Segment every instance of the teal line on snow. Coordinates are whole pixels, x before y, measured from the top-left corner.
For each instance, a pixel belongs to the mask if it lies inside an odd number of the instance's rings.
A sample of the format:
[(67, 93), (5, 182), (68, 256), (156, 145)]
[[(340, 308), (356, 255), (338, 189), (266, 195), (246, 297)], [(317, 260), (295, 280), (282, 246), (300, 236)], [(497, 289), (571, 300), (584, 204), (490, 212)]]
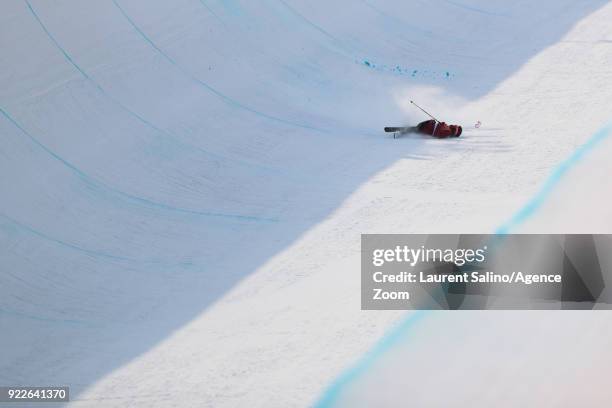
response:
[(144, 117), (124, 104), (119, 100), (111, 95), (100, 83), (94, 80), (74, 59), (52, 34), (31, 5), (28, 0), (24, 0), (30, 12), (46, 35), (49, 39), (71, 65), (105, 97), (125, 111), (131, 116), (148, 127), (152, 129), (159, 135), (176, 144), (180, 143), (181, 146), (188, 150), (192, 150), (197, 151), (205, 155), (218, 162), (226, 160), (228, 161), (233, 160), (239, 165), (257, 169), (257, 170), (270, 171), (271, 169), (255, 164), (229, 158), (193, 145), (186, 145), (178, 140), (176, 136), (160, 128)]
[(194, 82), (218, 97), (230, 106), (249, 112), (257, 116), (265, 118), (272, 121), (295, 127), (302, 128), (322, 133), (328, 133), (328, 130), (286, 119), (262, 112), (243, 103), (225, 94), (219, 90), (188, 71), (184, 68), (174, 59), (165, 52), (141, 29), (116, 0), (111, 0), (120, 13), (145, 42), (149, 44), (154, 50), (179, 71)]
[(572, 167), (574, 167), (585, 155), (596, 147), (612, 133), (612, 122), (599, 130), (586, 142), (580, 146), (565, 160), (558, 165), (549, 176), (540, 189), (528, 202), (507, 221), (496, 230), (496, 234), (507, 234), (512, 229), (518, 226), (536, 213), (551, 193), (556, 186)]
[(409, 329), (425, 316), (425, 311), (421, 310), (413, 312), (406, 318), (392, 331), (386, 335), (352, 367), (344, 372), (336, 379), (332, 383), (327, 389), (323, 395), (315, 405), (316, 408), (326, 408), (334, 406), (341, 394), (348, 385), (359, 377), (369, 369), (375, 361), (389, 350), (402, 339)]
[(509, 15), (502, 13), (491, 11), (486, 10), (472, 6), (458, 2), (449, 0), (443, 0), (447, 3), (463, 9), (478, 13), (484, 14), (490, 16), (500, 17), (504, 17), (506, 18), (510, 17)]
[(46, 153), (72, 171), (73, 173), (91, 186), (97, 188), (103, 192), (112, 193), (121, 196), (130, 200), (151, 207), (171, 211), (201, 216), (223, 218), (247, 221), (257, 221), (275, 223), (280, 220), (273, 218), (261, 217), (253, 215), (248, 215), (211, 212), (191, 209), (172, 206), (172, 205), (159, 202), (125, 192), (101, 181), (90, 175), (56, 153), (40, 141), (29, 132), (14, 118), (0, 106), (0, 116), (5, 118), (16, 128), (32, 142)]
[[(396, 344), (407, 335), (409, 330), (420, 320), (426, 316), (427, 311), (419, 310), (408, 315), (395, 327), (388, 333), (369, 351), (357, 361), (357, 363), (347, 369), (328, 386), (314, 406), (316, 408), (329, 408), (335, 406), (343, 392), (356, 380), (368, 371), (377, 360), (389, 351)], [(599, 130), (554, 169), (538, 192), (518, 211), (507, 221), (495, 230), (495, 234), (506, 234), (535, 214), (557, 185), (573, 166), (579, 163), (587, 154), (600, 144), (612, 134), (612, 122)]]

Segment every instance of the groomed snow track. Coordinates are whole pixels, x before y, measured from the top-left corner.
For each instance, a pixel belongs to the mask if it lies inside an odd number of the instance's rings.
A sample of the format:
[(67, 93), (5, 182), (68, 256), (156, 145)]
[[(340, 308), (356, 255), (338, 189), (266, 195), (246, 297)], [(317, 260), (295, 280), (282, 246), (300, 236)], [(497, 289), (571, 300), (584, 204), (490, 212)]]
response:
[[(385, 1), (225, 0), (107, 0), (85, 1), (4, 0), (0, 11), (0, 385), (70, 385), (72, 405), (85, 407), (252, 406), (365, 405), (375, 395), (354, 393), (358, 376), (360, 391), (377, 389), (376, 375), (363, 375), (374, 366), (357, 364), (359, 375), (349, 370), (404, 314), (397, 312), (367, 313), (359, 310), (359, 234), (364, 233), (493, 232), (534, 196), (553, 170), (608, 122), (612, 56), (612, 7), (603, 0), (486, 1), (482, 0)], [(551, 320), (547, 314), (490, 313), (430, 318), (418, 343), (423, 353), (433, 353), (425, 339), (434, 332), (438, 339), (457, 336), (477, 350), (479, 344), (464, 333), (486, 324), (492, 337), (549, 321), (545, 331), (553, 338), (572, 327), (599, 339), (611, 334), (608, 314), (583, 320), (573, 313)], [(381, 131), (384, 126), (412, 124), (423, 118), (406, 101), (416, 99), (449, 121), (462, 123), (467, 131), (460, 140), (442, 141), (410, 136), (395, 140)], [(392, 361), (413, 361), (411, 371), (379, 363), (402, 376), (430, 374), (433, 367), (403, 350)], [(580, 229), (580, 206), (563, 222), (575, 221), (562, 233)], [(533, 228), (543, 232), (565, 225), (552, 218)], [(583, 340), (595, 353), (602, 344)], [(593, 232), (611, 232), (608, 223)]]

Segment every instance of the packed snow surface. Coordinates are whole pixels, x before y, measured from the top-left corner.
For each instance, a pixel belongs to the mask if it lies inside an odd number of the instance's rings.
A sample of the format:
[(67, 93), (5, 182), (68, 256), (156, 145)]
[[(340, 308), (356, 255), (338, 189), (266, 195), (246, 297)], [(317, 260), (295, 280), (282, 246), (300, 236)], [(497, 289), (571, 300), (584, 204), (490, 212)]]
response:
[[(541, 377), (548, 374), (534, 405), (563, 406), (549, 391), (562, 385), (567, 401), (602, 403), (611, 393), (600, 384), (609, 375), (612, 316), (605, 312), (438, 312), (421, 315), (396, 344), (368, 366), (357, 363), (390, 331), (412, 317), (408, 311), (369, 312), (360, 310), (359, 246), (361, 233), (493, 233), (536, 195), (552, 172), (612, 119), (612, 6), (603, 0), (411, 0), (170, 0), (3, 0), (0, 9), (0, 385), (69, 385), (74, 407), (283, 407), (312, 405), (373, 406), (384, 390), (387, 403), (450, 406), (499, 406), (499, 397), (512, 406), (527, 404)], [(610, 143), (604, 141), (568, 169), (525, 220), (509, 225), (516, 232), (612, 232)], [(394, 140), (382, 127), (411, 125), (428, 118), (409, 104), (413, 99), (439, 118), (465, 127), (461, 139), (437, 140), (413, 135)], [(520, 383), (520, 392), (508, 394), (508, 383)]]

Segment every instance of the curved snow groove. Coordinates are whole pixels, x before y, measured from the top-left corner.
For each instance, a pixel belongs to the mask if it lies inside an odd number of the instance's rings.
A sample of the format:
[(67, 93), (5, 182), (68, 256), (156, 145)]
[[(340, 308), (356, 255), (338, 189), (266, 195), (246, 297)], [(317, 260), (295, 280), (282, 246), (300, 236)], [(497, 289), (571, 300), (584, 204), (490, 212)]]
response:
[(208, 12), (216, 18), (223, 26), (227, 28), (227, 26), (224, 20), (214, 12), (214, 10), (204, 1), (206, 0), (199, 0), (200, 2)]
[[(363, 55), (359, 55), (359, 52), (355, 50), (350, 50), (345, 44), (346, 42), (336, 37), (332, 34), (316, 23), (309, 19), (293, 7), (288, 4), (285, 0), (277, 0), (281, 4), (295, 16), (305, 24), (310, 27), (317, 31), (332, 41), (332, 42), (344, 55), (353, 59), (356, 63), (362, 64), (364, 59)], [(411, 41), (411, 45), (415, 43)]]
[[(439, 34), (437, 34), (433, 31), (425, 29), (413, 24), (412, 22), (400, 18), (385, 11), (378, 6), (374, 5), (371, 0), (361, 0), (365, 5), (386, 19), (405, 29), (406, 27), (410, 30), (433, 39), (448, 42), (460, 42), (458, 38), (452, 37), (444, 37)], [(418, 53), (413, 57), (419, 57)]]
[(498, 17), (510, 18), (511, 16), (502, 13), (494, 12), (471, 6), (464, 4), (451, 0), (443, 0), (447, 3), (459, 8), (482, 14), (489, 16)]
[(215, 160), (217, 167), (220, 166), (220, 162), (225, 161), (230, 161), (238, 165), (266, 172), (278, 172), (275, 169), (265, 166), (234, 159), (217, 154), (193, 145), (188, 145), (178, 140), (176, 136), (160, 128), (115, 98), (110, 94), (81, 67), (61, 45), (48, 29), (34, 9), (28, 0), (24, 0), (30, 12), (46, 35), (69, 63), (88, 81), (103, 95), (115, 104), (142, 123), (146, 126), (154, 130), (161, 135), (169, 139), (174, 143), (188, 149), (193, 149)]
[(307, 18), (302, 14), (283, 0), (278, 0), (283, 6), (299, 19), (307, 25), (311, 27), (322, 34), (336, 44), (340, 50), (344, 53), (348, 54), (349, 57), (356, 58), (354, 52), (346, 50), (341, 40), (337, 38), (324, 29)]
[[(127, 256), (117, 255), (107, 252), (83, 247), (61, 239), (56, 238), (45, 233), (4, 214), (0, 212), (0, 220), (3, 219), (12, 226), (32, 235), (62, 247), (97, 258), (108, 259), (114, 261), (128, 262), (132, 265), (139, 265), (143, 264), (161, 266), (167, 267), (180, 265), (180, 262), (160, 262), (159, 260), (145, 259), (139, 259)], [(0, 228), (2, 227), (2, 223), (0, 221)]]
[(215, 95), (231, 106), (251, 113), (263, 118), (280, 123), (291, 126), (305, 129), (322, 133), (328, 133), (328, 130), (305, 124), (295, 122), (268, 114), (257, 110), (246, 105), (226, 95), (189, 72), (180, 65), (153, 42), (135, 23), (117, 2), (116, 0), (112, 0), (113, 3), (120, 12), (133, 28), (143, 39), (146, 42), (171, 64), (176, 67), (179, 71), (204, 88), (208, 91)]
[(36, 316), (17, 311), (12, 309), (8, 309), (4, 307), (0, 307), (0, 314), (12, 315), (32, 320), (43, 322), (47, 322), (67, 324), (83, 326), (93, 326), (89, 321), (85, 320), (66, 319), (48, 318), (43, 318), (39, 316)]
[(84, 172), (74, 165), (66, 160), (50, 149), (31, 134), (23, 127), (6, 111), (0, 106), (0, 113), (7, 119), (18, 129), (40, 148), (67, 167), (82, 179), (94, 187), (98, 188), (109, 193), (112, 193), (136, 203), (159, 209), (194, 215), (209, 217), (222, 218), (239, 221), (260, 222), (277, 222), (279, 219), (246, 215), (219, 213), (195, 210), (177, 207), (133, 195), (110, 186), (103, 182), (98, 180)]
[(16, 220), (0, 212), (0, 219), (4, 219), (10, 224), (40, 238), (47, 240), (56, 244), (91, 256), (119, 261), (142, 262), (141, 260), (112, 254), (100, 251), (85, 248), (50, 236)]
[[(288, 4), (285, 0), (278, 0), (279, 3), (283, 5), (286, 9), (305, 25), (310, 27), (330, 40), (333, 45), (337, 48), (340, 54), (351, 59), (354, 62), (361, 65), (365, 63), (367, 60), (364, 55), (360, 55), (358, 51), (351, 49), (345, 45), (347, 41), (343, 41), (333, 35), (316, 23), (309, 19), (293, 7)], [(369, 63), (365, 66), (371, 67)], [(376, 64), (380, 66), (385, 64)]]
[[(368, 68), (373, 72), (398, 74), (407, 76), (411, 75), (415, 72), (414, 67), (401, 66), (396, 63), (387, 63), (373, 62), (370, 58), (356, 50), (352, 50), (345, 46), (346, 42), (339, 39), (292, 7), (284, 0), (278, 0), (281, 4), (295, 16), (304, 24), (310, 27), (328, 38), (343, 56), (349, 58), (355, 63)], [(395, 47), (403, 52), (412, 59), (421, 60), (425, 60), (418, 53), (408, 49), (403, 45), (395, 44)], [(419, 32), (433, 38), (440, 38), (431, 33), (401, 21), (402, 27), (407, 27), (411, 30)], [(392, 17), (373, 6), (369, 3), (365, 1), (363, 3), (368, 7), (384, 17), (390, 20)], [(446, 61), (429, 58), (427, 61), (431, 62), (446, 63)], [(413, 45), (416, 44), (410, 40), (403, 40)], [(397, 23), (399, 20), (395, 18), (392, 20)], [(459, 42), (458, 38), (452, 41)], [(404, 33), (400, 34), (404, 37)], [(448, 41), (445, 37), (444, 41)]]
[(231, 29), (229, 27), (226, 23), (224, 19), (217, 14), (212, 8), (212, 7), (207, 4), (205, 0), (199, 0), (205, 9), (219, 21), (228, 32), (231, 30), (239, 30), (243, 35), (240, 39), (244, 41), (248, 44), (250, 49), (255, 50), (260, 54), (267, 57), (267, 59), (274, 61), (278, 66), (282, 66), (294, 75), (296, 79), (302, 80), (302, 76), (292, 67), (287, 65), (282, 61), (274, 54), (268, 52), (266, 47), (261, 48), (258, 44), (254, 42), (249, 39), (249, 35), (242, 29), (240, 25), (236, 25)]
[[(349, 58), (352, 62), (361, 63), (363, 58), (360, 57), (354, 52), (347, 50), (342, 41), (304, 16), (291, 6), (282, 0), (274, 0), (283, 6), (289, 13), (295, 17), (302, 23), (318, 32), (331, 41), (335, 52), (331, 54), (343, 58)], [(211, 9), (204, 2), (204, 0), (200, 0), (209, 11)], [(263, 8), (264, 3), (260, 4)]]
[[(393, 21), (396, 25), (400, 25), (404, 28), (407, 27), (424, 35), (433, 38), (436, 36), (432, 33), (433, 32), (422, 29), (395, 16), (389, 14), (373, 4), (368, 0), (361, 0), (363, 4), (364, 4), (382, 17), (390, 21)], [(405, 39), (416, 46), (417, 42), (411, 40)]]

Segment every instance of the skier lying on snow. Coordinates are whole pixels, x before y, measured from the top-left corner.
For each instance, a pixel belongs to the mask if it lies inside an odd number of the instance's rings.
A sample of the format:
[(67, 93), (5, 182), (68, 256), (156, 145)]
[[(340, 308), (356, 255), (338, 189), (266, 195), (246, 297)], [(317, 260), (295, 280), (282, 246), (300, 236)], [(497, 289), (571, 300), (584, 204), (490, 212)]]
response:
[(444, 122), (438, 122), (432, 119), (420, 123), (416, 126), (415, 130), (420, 133), (424, 134), (431, 135), (438, 138), (457, 137), (461, 135), (462, 131), (462, 127), (459, 125), (449, 125)]
[(449, 125), (444, 122), (440, 122), (433, 119), (419, 123), (416, 127), (386, 127), (385, 132), (400, 132), (401, 134), (413, 132), (429, 135), (439, 138), (458, 137), (462, 134), (462, 127), (459, 125)]
[(409, 102), (433, 119), (419, 123), (416, 127), (385, 127), (385, 132), (393, 132), (395, 137), (395, 132), (399, 132), (402, 134), (412, 132), (416, 132), (433, 136), (438, 138), (459, 137), (462, 132), (462, 127), (458, 125), (449, 125), (444, 122), (439, 121), (429, 113), (422, 108), (413, 101)]

